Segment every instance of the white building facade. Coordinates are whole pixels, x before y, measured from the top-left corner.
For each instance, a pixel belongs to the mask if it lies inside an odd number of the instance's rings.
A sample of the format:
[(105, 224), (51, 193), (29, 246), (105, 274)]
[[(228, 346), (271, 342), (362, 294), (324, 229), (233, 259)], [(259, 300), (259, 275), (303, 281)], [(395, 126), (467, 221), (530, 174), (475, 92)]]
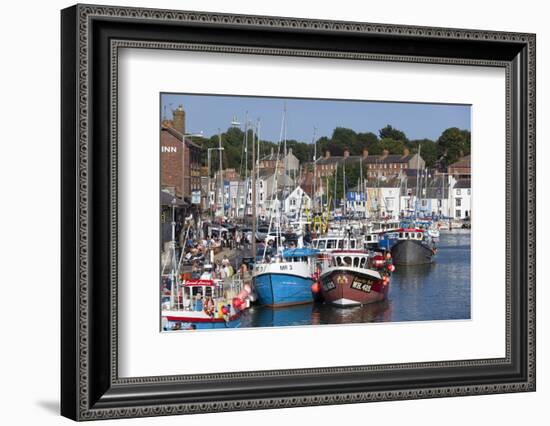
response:
[(471, 206), (471, 179), (459, 179), (452, 188), (451, 193), (450, 207), (451, 213), (451, 217), (461, 220), (468, 219), (470, 218), (472, 213)]
[(284, 214), (291, 216), (303, 215), (307, 211), (311, 210), (312, 202), (311, 197), (304, 191), (302, 187), (298, 186), (284, 199), (283, 210)]

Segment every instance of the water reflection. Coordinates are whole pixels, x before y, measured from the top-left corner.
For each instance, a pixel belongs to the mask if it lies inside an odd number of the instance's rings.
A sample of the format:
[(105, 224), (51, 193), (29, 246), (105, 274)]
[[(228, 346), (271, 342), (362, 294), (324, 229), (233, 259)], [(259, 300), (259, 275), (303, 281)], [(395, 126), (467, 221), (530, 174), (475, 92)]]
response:
[(254, 307), (246, 311), (242, 318), (241, 327), (268, 327), (333, 324), (402, 321), (442, 320), (451, 319), (470, 319), (470, 283), (470, 232), (465, 230), (456, 230), (449, 233), (442, 233), (438, 246), (438, 253), (433, 264), (410, 266), (399, 266), (393, 275), (387, 300), (380, 303), (348, 308), (343, 308), (322, 304), (312, 304), (280, 308)]

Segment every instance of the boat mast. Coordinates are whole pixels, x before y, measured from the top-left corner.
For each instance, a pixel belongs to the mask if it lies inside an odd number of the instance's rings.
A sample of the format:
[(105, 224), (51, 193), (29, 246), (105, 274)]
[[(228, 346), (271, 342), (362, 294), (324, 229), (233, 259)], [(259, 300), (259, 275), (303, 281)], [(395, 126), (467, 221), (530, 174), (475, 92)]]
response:
[[(286, 197), (287, 191), (288, 191), (287, 184), (288, 179), (287, 178), (288, 169), (287, 142), (287, 137), (286, 114), (286, 100), (284, 103), (284, 109), (283, 113), (284, 117), (283, 122), (284, 126), (283, 128), (284, 146), (283, 150), (284, 156), (284, 161), (283, 165), (284, 169), (283, 173), (284, 179), (283, 194), (283, 198)], [(279, 158), (279, 154), (277, 157), (277, 162)], [(279, 222), (279, 227), (280, 225), (280, 220)]]
[(218, 139), (219, 145), (218, 149), (219, 153), (219, 185), (218, 192), (220, 200), (219, 199), (218, 203), (221, 207), (221, 214), (223, 218), (225, 212), (224, 197), (223, 175), (222, 162), (222, 138), (221, 131), (222, 130), (218, 129), (219, 133), (218, 134)]
[(345, 217), (347, 212), (346, 211), (346, 182), (345, 167), (345, 163), (346, 161), (344, 157), (343, 164), (343, 179), (342, 183), (343, 193), (343, 205), (342, 210), (344, 218)]
[(417, 159), (416, 180), (416, 195), (414, 211), (414, 218), (416, 221), (418, 203), (419, 191), (419, 165), (421, 146), (419, 142), (418, 146)]
[(360, 189), (359, 194), (359, 199), (361, 203), (361, 205), (363, 205), (364, 193), (363, 171), (363, 156), (361, 156), (360, 163), (360, 174), (359, 183), (358, 185)]
[(252, 234), (251, 238), (252, 240), (251, 245), (252, 253), (252, 257), (255, 258), (256, 254), (256, 237), (257, 227), (256, 194), (256, 170), (257, 166), (256, 161), (256, 145), (254, 139), (254, 133), (253, 131), (252, 146), (252, 165), (251, 180), (252, 202)]
[(336, 211), (336, 207), (337, 191), (337, 180), (338, 168), (338, 164), (336, 163), (335, 177), (334, 184), (334, 212)]
[(245, 130), (244, 141), (245, 139), (244, 148), (245, 177), (244, 179), (245, 187), (243, 187), (244, 197), (244, 208), (243, 217), (246, 217), (247, 206), (248, 202), (248, 111), (246, 111), (245, 116), (245, 125), (244, 132)]
[(178, 281), (176, 268), (177, 263), (176, 254), (176, 225), (175, 212), (176, 200), (175, 197), (172, 201), (172, 211), (171, 234), (172, 260), (171, 288), (170, 297), (170, 304), (172, 309), (176, 308), (177, 294), (178, 291), (177, 284)]
[[(277, 152), (275, 164), (275, 168), (273, 177), (273, 181), (272, 190), (270, 196), (270, 204), (269, 206), (270, 216), (268, 228), (268, 237), (271, 232), (272, 227), (274, 218), (274, 210), (276, 215), (278, 211), (278, 196), (277, 198), (278, 186), (279, 162), (281, 145), (284, 135), (285, 124), (286, 108), (286, 103), (281, 120), (281, 126), (279, 139), (277, 143)], [(276, 242), (278, 248), (280, 244), (280, 221), (277, 217), (278, 222), (277, 237)], [(263, 259), (265, 258), (267, 247), (267, 243), (264, 247)], [(277, 204), (275, 209), (274, 207), (275, 201)]]
[(313, 131), (313, 142), (314, 146), (313, 165), (313, 175), (314, 173), (313, 182), (313, 203), (314, 201), (313, 208), (314, 212), (318, 211), (317, 210), (316, 207), (316, 182), (317, 184), (316, 161), (317, 156), (316, 149), (316, 139), (315, 141), (316, 133), (316, 129), (314, 126)]

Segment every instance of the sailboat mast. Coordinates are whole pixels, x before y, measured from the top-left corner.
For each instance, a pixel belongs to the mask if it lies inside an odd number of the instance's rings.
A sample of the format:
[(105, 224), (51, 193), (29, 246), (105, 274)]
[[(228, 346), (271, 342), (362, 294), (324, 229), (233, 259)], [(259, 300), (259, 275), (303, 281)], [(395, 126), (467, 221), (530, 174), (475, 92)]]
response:
[(177, 280), (177, 274), (176, 267), (177, 263), (176, 254), (176, 228), (175, 207), (176, 201), (174, 198), (172, 201), (172, 214), (171, 231), (172, 261), (171, 287), (170, 298), (170, 304), (172, 309), (174, 309), (176, 304), (177, 298), (177, 290), (176, 286)]
[(336, 164), (335, 176), (334, 187), (334, 211), (336, 211), (336, 207), (337, 191), (337, 180), (338, 168), (338, 164)]
[[(286, 113), (286, 102), (284, 102), (283, 119), (283, 130), (284, 146), (283, 150), (284, 158), (283, 168), (284, 166), (283, 175), (284, 180), (283, 189), (283, 198), (287, 195), (287, 180), (288, 166), (287, 161), (288, 163), (287, 150), (287, 136)], [(277, 156), (277, 161), (279, 160), (279, 156)]]
[(248, 110), (245, 114), (245, 128), (244, 126), (245, 136), (244, 156), (245, 164), (245, 178), (244, 180), (245, 184), (244, 193), (245, 191), (244, 210), (244, 215), (242, 216), (246, 216), (248, 197)]
[(343, 194), (343, 205), (342, 210), (344, 217), (346, 214), (346, 184), (345, 165), (345, 160), (344, 158), (343, 165), (343, 178), (342, 182)]
[(219, 130), (218, 138), (219, 140), (219, 145), (218, 149), (219, 153), (219, 190), (218, 188), (219, 199), (218, 203), (221, 207), (221, 213), (223, 217), (225, 212), (224, 209), (225, 209), (224, 204), (224, 191), (223, 180), (222, 157), (222, 139), (221, 130)]
[(252, 234), (251, 238), (252, 240), (251, 244), (252, 250), (252, 255), (255, 259), (256, 253), (256, 237), (257, 227), (256, 194), (256, 167), (257, 169), (256, 160), (256, 145), (254, 139), (254, 133), (253, 131), (252, 146), (252, 164), (253, 168), (251, 174), (251, 180), (252, 202)]
[(414, 211), (414, 216), (416, 220), (418, 203), (419, 193), (419, 164), (420, 156), (421, 146), (419, 143), (418, 146), (417, 160), (416, 179), (416, 195)]
[(316, 197), (317, 191), (316, 193), (317, 174), (316, 161), (317, 157), (316, 142), (315, 137), (316, 139), (316, 129), (314, 126), (313, 133), (314, 154), (313, 157), (313, 175), (314, 173), (313, 182), (313, 209), (315, 213), (317, 211), (316, 206)]
[(361, 203), (361, 205), (363, 205), (364, 199), (364, 191), (363, 172), (363, 155), (360, 160), (360, 176), (358, 186), (360, 188), (359, 193), (359, 200)]

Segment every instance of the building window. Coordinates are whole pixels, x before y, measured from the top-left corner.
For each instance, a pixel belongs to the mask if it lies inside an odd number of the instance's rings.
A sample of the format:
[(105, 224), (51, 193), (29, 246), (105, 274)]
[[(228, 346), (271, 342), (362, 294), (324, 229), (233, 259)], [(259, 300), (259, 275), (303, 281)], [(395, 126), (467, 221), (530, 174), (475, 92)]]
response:
[(456, 202), (455, 206), (458, 207), (462, 206), (461, 205), (461, 200), (462, 199), (458, 198), (454, 201)]
[(472, 194), (471, 193), (471, 189), (468, 189), (467, 192), (468, 195)]
[(456, 210), (456, 214), (455, 216), (459, 218), (461, 217), (461, 210)]
[(457, 195), (461, 195), (461, 190), (459, 189), (457, 189), (456, 192)]

